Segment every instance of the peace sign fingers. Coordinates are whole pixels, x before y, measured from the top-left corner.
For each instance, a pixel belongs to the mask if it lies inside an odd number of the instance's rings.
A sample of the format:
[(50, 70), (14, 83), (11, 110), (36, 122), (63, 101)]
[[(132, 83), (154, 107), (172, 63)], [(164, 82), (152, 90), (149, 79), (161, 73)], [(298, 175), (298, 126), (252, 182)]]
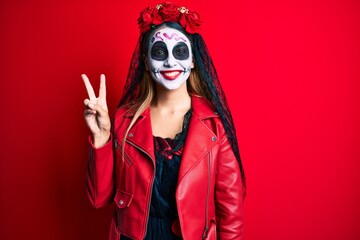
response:
[(96, 100), (96, 96), (92, 86), (87, 76), (85, 75), (87, 74), (82, 74), (81, 76), (85, 85), (89, 98), (91, 102), (95, 102)]
[(84, 114), (85, 120), (90, 130), (95, 148), (104, 145), (108, 140), (110, 136), (110, 132), (111, 124), (109, 116), (108, 111), (106, 100), (106, 94), (105, 75), (101, 73), (100, 80), (99, 96), (96, 97), (95, 93), (88, 77), (83, 73), (81, 76), (85, 85), (88, 95), (89, 99), (84, 100), (85, 109)]

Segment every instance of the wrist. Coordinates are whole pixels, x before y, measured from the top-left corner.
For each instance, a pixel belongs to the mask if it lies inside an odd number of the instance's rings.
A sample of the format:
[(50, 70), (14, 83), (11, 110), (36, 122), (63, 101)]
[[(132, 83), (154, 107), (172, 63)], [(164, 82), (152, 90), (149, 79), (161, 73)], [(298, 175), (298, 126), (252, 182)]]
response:
[(101, 132), (92, 136), (92, 138), (93, 144), (95, 148), (99, 148), (103, 146), (107, 143), (108, 143), (108, 142), (110, 138), (110, 131), (105, 131), (107, 132)]

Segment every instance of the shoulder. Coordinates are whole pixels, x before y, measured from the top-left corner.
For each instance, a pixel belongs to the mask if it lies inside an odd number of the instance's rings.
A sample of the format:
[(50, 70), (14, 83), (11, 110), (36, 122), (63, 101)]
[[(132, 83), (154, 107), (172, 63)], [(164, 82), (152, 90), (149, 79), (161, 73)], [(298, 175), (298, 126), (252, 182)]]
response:
[(130, 107), (128, 106), (120, 106), (122, 107), (118, 107), (115, 111), (113, 115), (114, 120), (115, 119), (120, 117), (124, 117), (125, 116), (131, 112), (130, 109)]
[[(115, 129), (119, 129), (118, 128), (117, 126), (121, 126), (121, 128), (126, 128), (137, 114), (137, 110), (138, 110), (135, 106), (131, 105), (125, 105), (127, 106), (122, 106), (117, 108), (113, 114), (112, 117), (112, 122)], [(148, 106), (144, 111), (140, 113), (140, 114), (136, 119), (148, 118), (150, 114), (150, 109)]]
[(193, 116), (205, 124), (212, 132), (218, 136), (224, 135), (222, 134), (225, 132), (222, 122), (221, 118), (219, 114), (216, 110), (213, 105), (209, 100), (204, 97), (198, 96), (194, 95), (196, 96), (192, 96), (192, 100)]
[(122, 125), (126, 124), (126, 122), (130, 122), (135, 112), (131, 107), (131, 106), (126, 105), (128, 106), (124, 106), (118, 107), (112, 115), (112, 120), (113, 126)]
[(217, 114), (214, 107), (210, 101), (204, 97), (196, 95), (192, 95), (191, 97), (192, 103), (193, 114), (201, 118), (216, 117), (217, 117)]

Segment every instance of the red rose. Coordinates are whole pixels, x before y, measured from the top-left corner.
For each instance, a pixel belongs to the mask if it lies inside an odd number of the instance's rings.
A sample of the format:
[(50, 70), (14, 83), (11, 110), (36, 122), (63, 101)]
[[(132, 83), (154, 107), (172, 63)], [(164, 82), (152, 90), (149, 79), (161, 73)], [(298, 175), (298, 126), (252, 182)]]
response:
[(152, 24), (157, 25), (158, 25), (164, 22), (162, 17), (159, 13), (158, 9), (155, 9), (153, 13), (153, 19)]
[(158, 10), (151, 7), (149, 7), (145, 9), (140, 13), (140, 17), (138, 19), (138, 23), (140, 30), (142, 33), (145, 32), (150, 29), (151, 25), (153, 21), (153, 16), (154, 10)]
[(163, 2), (165, 3), (161, 3), (161, 7), (159, 9), (159, 13), (163, 20), (163, 22), (177, 22), (180, 15), (180, 13), (177, 6), (173, 3), (169, 2)]
[(190, 11), (187, 13), (182, 14), (180, 20), (180, 24), (185, 30), (187, 32), (191, 34), (198, 32), (200, 28), (201, 23), (200, 16), (197, 12), (192, 12)]

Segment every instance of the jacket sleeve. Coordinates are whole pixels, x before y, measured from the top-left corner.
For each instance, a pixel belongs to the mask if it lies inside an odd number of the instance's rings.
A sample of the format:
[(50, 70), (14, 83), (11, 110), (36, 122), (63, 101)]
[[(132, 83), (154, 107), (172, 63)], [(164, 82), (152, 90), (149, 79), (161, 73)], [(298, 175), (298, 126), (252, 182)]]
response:
[(87, 167), (86, 178), (86, 188), (88, 197), (92, 205), (96, 208), (104, 207), (112, 202), (113, 195), (114, 191), (114, 177), (113, 173), (114, 167), (113, 153), (112, 142), (112, 136), (106, 145), (100, 148), (95, 148), (92, 143), (90, 136), (89, 138), (89, 158)]
[(218, 239), (223, 240), (243, 240), (243, 189), (239, 165), (233, 152), (229, 141), (226, 135), (222, 134), (221, 144), (217, 161), (217, 174), (215, 186), (215, 193), (216, 215)]

